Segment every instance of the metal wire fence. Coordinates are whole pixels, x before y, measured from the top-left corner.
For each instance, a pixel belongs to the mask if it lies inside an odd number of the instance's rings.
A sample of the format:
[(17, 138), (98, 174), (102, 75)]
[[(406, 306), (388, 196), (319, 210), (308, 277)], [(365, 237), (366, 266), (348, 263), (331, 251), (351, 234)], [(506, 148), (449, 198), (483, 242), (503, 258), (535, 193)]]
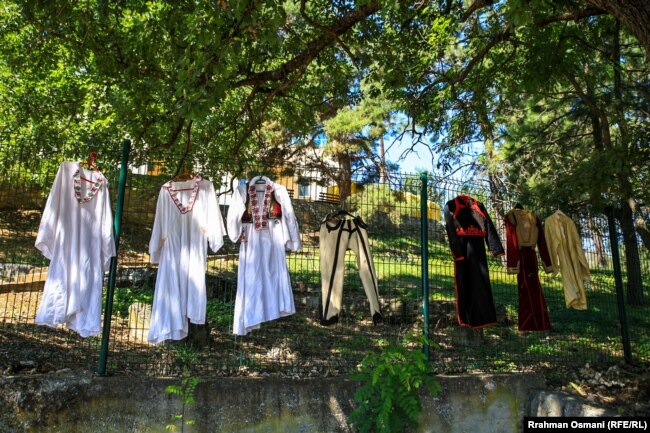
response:
[[(454, 269), (441, 214), (444, 203), (459, 194), (469, 194), (484, 203), (505, 244), (504, 213), (512, 207), (515, 198), (494, 195), (484, 181), (428, 178), (425, 186), (420, 175), (393, 173), (381, 184), (366, 170), (353, 174), (351, 195), (344, 205), (368, 224), (369, 243), (377, 276), (384, 322), (373, 324), (354, 252), (346, 252), (342, 312), (337, 324), (323, 327), (318, 319), (321, 288), (319, 229), (323, 216), (341, 207), (335, 182), (320, 171), (295, 165), (284, 173), (264, 173), (289, 189), (303, 242), (302, 250), (286, 254), (297, 313), (265, 324), (246, 336), (232, 335), (232, 324), (237, 282), (239, 244), (225, 238), (225, 245), (216, 253), (209, 252), (206, 276), (208, 302), (205, 326), (191, 326), (187, 339), (155, 345), (146, 343), (157, 269), (149, 260), (148, 249), (160, 187), (172, 174), (154, 160), (128, 167), (108, 353), (108, 371), (155, 375), (179, 375), (186, 367), (200, 374), (230, 376), (275, 374), (290, 377), (328, 376), (349, 373), (369, 351), (378, 351), (391, 341), (400, 341), (409, 333), (421, 335), (428, 322), (431, 360), (437, 372), (510, 371), (599, 362), (615, 362), (623, 359), (623, 343), (606, 218), (575, 215), (591, 270), (587, 290), (588, 310), (566, 309), (561, 276), (539, 273), (550, 316), (551, 332), (520, 332), (517, 327), (518, 305), (516, 276), (506, 274), (503, 258), (489, 258), (489, 272), (499, 323), (477, 330), (457, 326)], [(11, 153), (0, 151), (0, 323), (0, 368), (12, 370), (25, 365), (42, 370), (66, 367), (97, 367), (101, 337), (82, 338), (65, 328), (53, 329), (33, 324), (48, 269), (48, 261), (33, 247), (41, 214), (60, 161), (85, 159), (84, 150), (55, 150), (33, 162), (18, 148)], [(650, 311), (647, 306), (626, 307), (634, 361), (650, 361)], [(106, 151), (99, 164), (109, 181), (113, 203), (117, 196), (119, 151)], [(222, 215), (226, 217), (232, 195), (233, 177), (213, 178)], [(423, 269), (428, 269), (428, 320), (423, 317)], [(646, 294), (650, 277), (648, 251), (641, 249)], [(542, 204), (535, 210), (543, 220), (552, 210)], [(428, 253), (427, 267), (422, 261), (423, 241)], [(424, 186), (428, 202), (423, 205), (420, 197)], [(427, 221), (426, 237), (422, 230), (422, 217)], [(252, 166), (248, 175), (261, 174)], [(228, 161), (219, 172), (228, 173)]]

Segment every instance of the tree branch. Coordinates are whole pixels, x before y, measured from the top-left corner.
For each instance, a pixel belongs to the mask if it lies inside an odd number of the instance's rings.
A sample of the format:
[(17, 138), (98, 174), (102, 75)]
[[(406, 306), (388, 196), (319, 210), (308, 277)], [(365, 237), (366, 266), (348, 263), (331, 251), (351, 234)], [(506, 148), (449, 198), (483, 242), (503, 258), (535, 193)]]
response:
[(265, 83), (284, 81), (292, 73), (308, 66), (315, 57), (325, 48), (334, 42), (341, 35), (345, 33), (356, 24), (362, 21), (379, 10), (381, 6), (380, 2), (374, 0), (348, 13), (331, 25), (323, 28), (324, 33), (310, 42), (302, 52), (276, 69), (262, 72), (252, 72), (247, 74), (246, 78), (235, 82), (231, 85), (235, 88), (247, 86), (258, 86)]
[(452, 85), (462, 84), (477, 64), (482, 61), (492, 48), (501, 42), (504, 42), (509, 40), (511, 36), (510, 31), (510, 26), (507, 26), (503, 33), (493, 35), (485, 46), (468, 62), (466, 66), (457, 76), (450, 79), (445, 73), (440, 79), (436, 80), (427, 86), (420, 92), (420, 96), (428, 93), (430, 89), (440, 84), (445, 83)]
[(307, 15), (306, 10), (306, 0), (301, 0), (300, 9), (300, 13), (304, 20), (311, 25), (316, 28), (326, 33), (330, 33), (334, 40), (346, 53), (353, 62), (353, 64), (356, 60), (356, 56), (354, 56), (350, 49), (346, 46), (340, 38), (338, 34), (332, 33), (330, 29), (324, 26), (317, 22)]
[(470, 17), (473, 13), (480, 9), (493, 5), (495, 2), (495, 0), (475, 0), (469, 7), (461, 17), (461, 22), (466, 22)]
[(552, 23), (566, 21), (574, 21), (595, 16), (607, 14), (607, 12), (599, 8), (593, 7), (579, 11), (569, 12), (562, 14), (554, 16), (550, 16), (535, 22), (536, 27), (543, 27)]
[(193, 122), (190, 120), (186, 128), (185, 133), (185, 147), (184, 152), (180, 159), (176, 170), (174, 174), (174, 177), (178, 175), (181, 171), (182, 167), (186, 164), (186, 160), (190, 150), (191, 140), (191, 131)]

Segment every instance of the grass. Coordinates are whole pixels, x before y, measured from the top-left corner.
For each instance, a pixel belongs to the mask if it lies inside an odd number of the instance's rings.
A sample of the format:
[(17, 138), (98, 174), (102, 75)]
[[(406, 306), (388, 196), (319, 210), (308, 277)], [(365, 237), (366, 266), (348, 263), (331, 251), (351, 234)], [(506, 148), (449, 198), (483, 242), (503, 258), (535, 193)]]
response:
[[(623, 355), (612, 269), (593, 269), (587, 293), (588, 311), (576, 311), (565, 307), (561, 276), (547, 275), (540, 271), (540, 279), (549, 309), (553, 330), (549, 333), (520, 333), (517, 329), (518, 294), (516, 276), (506, 274), (501, 259), (489, 258), (490, 277), (495, 303), (505, 311), (508, 322), (473, 333), (470, 337), (446, 316), (432, 321), (432, 359), (439, 371), (508, 371), (556, 363), (580, 363), (596, 360), (619, 360)], [(259, 370), (308, 363), (353, 367), (369, 350), (378, 351), (388, 341), (399, 338), (406, 330), (421, 325), (417, 315), (409, 321), (375, 327), (369, 321), (367, 306), (354, 253), (348, 251), (345, 258), (344, 311), (340, 324), (332, 328), (318, 326), (314, 308), (302, 306), (296, 315), (266, 324), (259, 330), (243, 338), (230, 336), (238, 267), (237, 255), (238, 245), (228, 241), (219, 253), (210, 255), (208, 265), (209, 285), (215, 290), (207, 305), (208, 322), (213, 325), (213, 347), (193, 353), (177, 352), (180, 358), (187, 357), (200, 365), (235, 375), (239, 367)], [(381, 233), (370, 236), (370, 245), (382, 299), (406, 301), (417, 307), (421, 305), (422, 260), (419, 236)], [(0, 262), (41, 264), (45, 261), (33, 245), (38, 218), (31, 214), (4, 212), (0, 213)], [(455, 298), (453, 261), (446, 243), (431, 239), (428, 244), (429, 302), (453, 308)], [(287, 253), (287, 262), (296, 295), (319, 299), (321, 289), (320, 251), (315, 243), (305, 242), (303, 251)], [(650, 315), (647, 307), (626, 306), (633, 353), (637, 360), (650, 360)], [(114, 311), (117, 317), (127, 317), (129, 305), (135, 302), (152, 303), (153, 287), (146, 286), (118, 288), (115, 292)], [(129, 257), (140, 257), (137, 253), (145, 247), (147, 231), (133, 228), (123, 233), (122, 253)], [(134, 363), (140, 358), (145, 367), (151, 354), (162, 358), (166, 350), (178, 350), (172, 345), (168, 348), (141, 347), (137, 352), (124, 351), (123, 362)], [(163, 373), (170, 367), (161, 367)]]
[[(491, 258), (489, 262), (491, 283), (495, 301), (505, 312), (509, 322), (481, 330), (478, 344), (458, 338), (456, 323), (445, 324), (448, 331), (434, 337), (433, 360), (455, 359), (442, 368), (453, 370), (454, 365), (464, 364), (464, 369), (486, 369), (492, 371), (506, 371), (536, 364), (572, 361), (579, 363), (596, 360), (615, 360), (623, 356), (612, 270), (594, 269), (588, 291), (588, 311), (578, 311), (565, 308), (561, 276), (548, 275), (540, 271), (540, 279), (549, 309), (553, 330), (549, 333), (521, 333), (516, 329), (518, 305), (517, 276), (506, 274), (501, 259)], [(346, 311), (344, 325), (332, 330), (311, 325), (315, 315), (310, 318), (297, 315), (282, 320), (283, 338), (289, 338), (286, 349), (308, 356), (329, 354), (353, 360), (361, 358), (364, 351), (381, 349), (383, 336), (354, 329), (369, 315), (365, 309)], [(419, 250), (419, 238), (406, 236), (383, 235), (371, 238), (371, 248), (381, 296), (421, 304), (421, 256)], [(455, 300), (453, 263), (446, 242), (429, 241), (429, 263), (430, 303), (444, 302), (453, 304)], [(303, 287), (307, 295), (318, 297), (320, 293), (320, 250), (308, 243), (302, 252), (288, 254), (287, 261), (294, 287)], [(222, 332), (230, 328), (236, 283), (237, 259), (216, 259), (210, 262), (210, 270), (226, 277), (231, 290), (223, 299), (211, 299), (208, 303), (208, 321)], [(264, 345), (271, 344), (267, 336), (254, 343), (233, 342), (235, 364), (251, 367), (264, 365)], [(348, 250), (345, 259), (344, 300), (359, 299), (359, 305), (365, 305), (365, 298), (354, 253)], [(151, 302), (151, 288), (143, 290), (121, 289), (116, 292), (116, 311), (123, 315), (131, 302)], [(635, 329), (650, 330), (650, 318), (646, 308), (628, 308), (628, 316)], [(650, 338), (642, 332), (632, 332), (635, 355), (647, 361), (650, 351)], [(296, 344), (292, 339), (298, 338), (297, 329), (303, 344)], [(277, 324), (266, 324), (265, 329), (273, 328)], [(245, 359), (255, 361), (241, 363)]]

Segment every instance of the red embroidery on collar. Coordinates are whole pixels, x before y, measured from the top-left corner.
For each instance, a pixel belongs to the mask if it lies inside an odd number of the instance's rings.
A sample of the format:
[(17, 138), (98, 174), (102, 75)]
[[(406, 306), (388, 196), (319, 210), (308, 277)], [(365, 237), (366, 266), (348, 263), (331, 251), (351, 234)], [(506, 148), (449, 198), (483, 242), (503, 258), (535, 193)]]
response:
[(260, 208), (257, 196), (257, 190), (255, 184), (249, 184), (248, 193), (250, 200), (253, 215), (252, 216), (254, 227), (257, 231), (268, 228), (268, 219), (269, 209), (273, 187), (271, 183), (267, 183), (264, 190), (264, 196), (262, 205)]
[(163, 187), (166, 188), (172, 200), (182, 215), (192, 211), (194, 205), (198, 194), (199, 186), (199, 182), (201, 179), (201, 177), (197, 175), (192, 180), (194, 183), (190, 197), (188, 203), (184, 206), (180, 199), (178, 191), (173, 189), (172, 188), (172, 181), (168, 181)]
[(98, 179), (92, 183), (92, 186), (87, 191), (85, 197), (81, 197), (81, 172), (78, 168), (73, 175), (73, 190), (75, 197), (79, 204), (87, 203), (94, 197), (100, 188), (103, 183), (104, 179), (102, 175), (98, 173)]

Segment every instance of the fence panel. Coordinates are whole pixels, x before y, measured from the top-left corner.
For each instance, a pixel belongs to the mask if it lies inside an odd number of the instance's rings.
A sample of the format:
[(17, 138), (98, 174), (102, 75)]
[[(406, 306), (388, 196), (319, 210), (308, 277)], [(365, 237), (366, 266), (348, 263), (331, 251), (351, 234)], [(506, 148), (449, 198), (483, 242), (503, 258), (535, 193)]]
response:
[[(432, 350), (432, 356), (445, 371), (464, 371), (471, 369), (494, 371), (534, 368), (566, 364), (580, 365), (589, 362), (612, 362), (623, 358), (621, 335), (606, 219), (602, 217), (588, 219), (577, 216), (573, 218), (580, 232), (586, 257), (591, 270), (591, 278), (586, 284), (587, 310), (581, 311), (565, 307), (563, 276), (544, 273), (540, 261), (539, 278), (548, 308), (552, 328), (550, 332), (517, 331), (519, 305), (516, 275), (506, 274), (505, 258), (489, 258), (489, 273), (497, 311), (497, 325), (477, 330), (456, 327), (454, 304), (453, 265), (449, 260), (448, 245), (444, 242), (433, 242), (430, 246), (432, 260), (430, 264), (432, 290), (432, 311), (440, 311), (440, 317), (431, 318), (433, 333), (437, 338), (438, 346)], [(459, 194), (470, 194), (485, 204), (505, 247), (506, 243), (504, 215), (515, 205), (513, 198), (500, 198), (490, 193), (489, 185), (476, 182), (471, 184), (453, 181), (439, 181), (433, 197), (443, 203)], [(647, 312), (647, 306), (633, 309), (637, 359), (647, 361), (647, 337), (648, 321), (641, 318), (641, 311)], [(555, 210), (541, 204), (535, 211), (543, 222)]]
[[(156, 375), (178, 375), (187, 367), (200, 374), (235, 376), (275, 374), (290, 377), (339, 375), (353, 370), (367, 352), (381, 350), (388, 342), (401, 340), (408, 332), (422, 334), (422, 296), (421, 217), (428, 221), (430, 355), (437, 372), (508, 371), (620, 360), (623, 356), (606, 219), (575, 216), (591, 270), (587, 292), (588, 310), (580, 311), (565, 308), (562, 276), (539, 273), (553, 328), (548, 332), (518, 332), (518, 296), (516, 276), (506, 274), (503, 258), (489, 258), (489, 273), (498, 316), (496, 325), (477, 330), (457, 326), (454, 269), (441, 212), (445, 203), (459, 194), (470, 194), (484, 203), (505, 245), (504, 213), (513, 207), (514, 198), (501, 198), (484, 183), (430, 178), (426, 216), (421, 212), (419, 175), (391, 174), (384, 184), (365, 171), (354, 174), (350, 197), (343, 201), (335, 182), (320, 172), (297, 166), (290, 172), (271, 176), (290, 191), (303, 243), (301, 251), (286, 253), (297, 313), (265, 324), (245, 336), (232, 335), (240, 245), (227, 239), (220, 251), (209, 253), (207, 267), (207, 325), (190, 327), (190, 336), (185, 340), (154, 345), (146, 343), (157, 270), (150, 262), (148, 250), (160, 186), (173, 174), (151, 160), (131, 168), (127, 179), (108, 360), (108, 371)], [(0, 336), (0, 368), (20, 368), (21, 363), (42, 370), (64, 366), (95, 368), (98, 356), (99, 337), (81, 338), (71, 331), (34, 325), (34, 318), (49, 264), (33, 246), (42, 210), (59, 162), (85, 156), (64, 150), (47, 155), (37, 167), (19, 153), (1, 156), (3, 180), (0, 190)], [(342, 309), (338, 323), (328, 326), (320, 324), (321, 280), (320, 226), (325, 216), (343, 205), (366, 222), (371, 253), (377, 278), (384, 323), (374, 323), (354, 252), (346, 251)], [(650, 359), (648, 307), (628, 307), (635, 360), (646, 362)], [(111, 186), (112, 201), (117, 198), (118, 144), (104, 155), (103, 167)], [(233, 179), (226, 175), (214, 181), (222, 216), (226, 218), (232, 196)], [(641, 252), (645, 281), (650, 278), (648, 252)], [(535, 210), (543, 221), (553, 210), (540, 206)]]

